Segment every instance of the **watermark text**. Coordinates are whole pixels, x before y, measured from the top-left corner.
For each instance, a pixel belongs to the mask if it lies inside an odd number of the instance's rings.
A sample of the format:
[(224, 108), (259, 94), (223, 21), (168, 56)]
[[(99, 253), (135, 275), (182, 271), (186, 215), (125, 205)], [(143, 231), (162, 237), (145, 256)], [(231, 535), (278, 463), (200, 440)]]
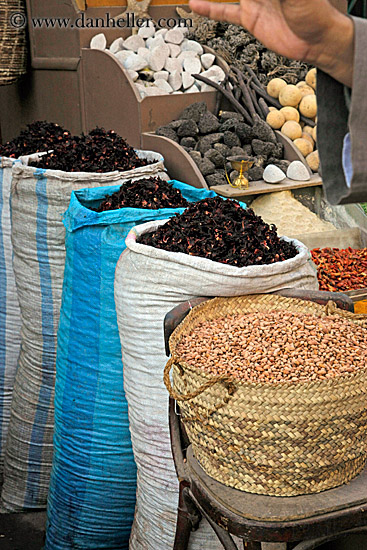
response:
[[(127, 13), (123, 16), (113, 17), (108, 12), (102, 17), (87, 17), (84, 12), (80, 14), (75, 18), (53, 18), (41, 17), (37, 18), (33, 17), (28, 20), (25, 14), (21, 12), (13, 12), (9, 19), (10, 25), (14, 28), (22, 29), (29, 24), (32, 28), (61, 29), (96, 29), (119, 28), (141, 28), (148, 27), (153, 19), (138, 17), (133, 13)], [(161, 17), (155, 23), (157, 28), (171, 28), (175, 27), (190, 28), (194, 25), (191, 18), (180, 18), (176, 19), (172, 17), (167, 18)]]

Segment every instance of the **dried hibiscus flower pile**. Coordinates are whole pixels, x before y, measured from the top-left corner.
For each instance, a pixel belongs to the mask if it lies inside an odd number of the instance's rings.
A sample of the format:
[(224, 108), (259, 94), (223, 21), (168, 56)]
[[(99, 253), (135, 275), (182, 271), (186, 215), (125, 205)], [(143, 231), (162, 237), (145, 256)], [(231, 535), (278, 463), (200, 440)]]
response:
[(114, 171), (126, 171), (150, 164), (146, 159), (140, 159), (133, 148), (120, 136), (114, 131), (107, 131), (102, 128), (96, 128), (86, 135), (75, 136), (65, 143), (55, 147), (53, 151), (44, 156), (37, 162), (30, 163), (31, 166), (35, 166), (40, 168), (60, 170), (71, 172), (91, 172), (102, 173)]
[(179, 189), (175, 189), (171, 184), (157, 177), (142, 178), (137, 181), (129, 181), (122, 185), (119, 190), (104, 199), (96, 211), (101, 212), (129, 207), (133, 208), (152, 209), (186, 207), (189, 203), (182, 195)]
[(245, 209), (236, 201), (214, 197), (191, 204), (182, 215), (176, 215), (154, 232), (145, 234), (139, 239), (139, 243), (174, 252), (180, 252), (195, 256), (200, 256), (217, 262), (239, 267), (268, 264), (283, 261), (297, 255), (297, 248), (291, 243), (280, 239), (277, 235), (276, 226), (267, 224), (250, 209)]
[(55, 148), (55, 146), (68, 142), (72, 137), (69, 131), (66, 130), (57, 124), (44, 121), (37, 121), (27, 125), (26, 129), (22, 130), (18, 137), (0, 146), (0, 156), (12, 158), (18, 158), (23, 155), (28, 155), (34, 153), (47, 151)]

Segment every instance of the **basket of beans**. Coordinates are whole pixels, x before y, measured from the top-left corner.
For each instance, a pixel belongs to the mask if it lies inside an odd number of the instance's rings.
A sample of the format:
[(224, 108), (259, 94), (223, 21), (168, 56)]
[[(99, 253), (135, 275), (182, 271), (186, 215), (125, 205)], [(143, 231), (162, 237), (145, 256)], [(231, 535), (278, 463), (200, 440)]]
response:
[(182, 418), (196, 458), (208, 475), (228, 486), (251, 493), (278, 496), (290, 496), (315, 493), (344, 484), (360, 473), (366, 463), (367, 423), (367, 317), (340, 310), (331, 302), (326, 307), (312, 302), (263, 294), (210, 300), (194, 308), (172, 334), (170, 340), (171, 357), (165, 369), (164, 378), (167, 389), (180, 406)]

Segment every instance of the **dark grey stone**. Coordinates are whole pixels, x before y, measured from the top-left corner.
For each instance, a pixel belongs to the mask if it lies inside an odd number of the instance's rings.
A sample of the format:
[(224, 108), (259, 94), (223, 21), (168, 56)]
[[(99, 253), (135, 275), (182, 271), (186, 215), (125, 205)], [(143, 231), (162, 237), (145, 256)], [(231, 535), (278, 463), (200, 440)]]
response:
[(184, 146), (181, 144), (180, 144), (183, 149), (187, 152), (190, 153), (188, 152), (192, 151), (192, 149), (188, 147)]
[(234, 147), (232, 147), (231, 152), (230, 151), (231, 156), (244, 156), (244, 151), (242, 147), (236, 146)]
[(199, 132), (198, 127), (195, 121), (193, 120), (183, 120), (181, 124), (177, 131), (177, 135), (180, 137), (191, 137), (196, 136)]
[(221, 132), (230, 131), (235, 132), (238, 125), (242, 124), (238, 119), (232, 118), (230, 119), (229, 119), (220, 124), (220, 130)]
[(223, 140), (225, 145), (226, 145), (231, 148), (237, 146), (241, 147), (241, 143), (240, 139), (236, 133), (229, 131), (225, 131), (224, 134)]
[(215, 115), (209, 112), (205, 112), (201, 117), (198, 123), (198, 126), (200, 133), (204, 135), (216, 132), (218, 129), (220, 125), (218, 120), (215, 116)]
[(188, 107), (184, 109), (179, 118), (182, 119), (192, 120), (198, 123), (202, 115), (207, 112), (207, 106), (205, 102), (199, 102), (188, 106)]
[(290, 161), (285, 160), (281, 160), (273, 158), (269, 158), (267, 162), (267, 164), (273, 164), (279, 168), (285, 173), (287, 172), (288, 167), (290, 163)]
[(224, 122), (224, 121), (232, 119), (236, 119), (242, 122), (244, 120), (242, 115), (236, 112), (228, 111), (222, 111), (220, 114), (220, 122)]
[(209, 187), (212, 187), (218, 185), (222, 185), (228, 183), (224, 174), (219, 171), (217, 171), (214, 173), (206, 176), (205, 178), (207, 183)]
[(215, 166), (209, 159), (205, 158), (198, 162), (198, 167), (201, 173), (205, 176), (212, 174), (215, 172)]
[(263, 177), (264, 167), (257, 166), (253, 166), (248, 172), (248, 177), (249, 181), (257, 181), (262, 179)]
[(219, 143), (223, 141), (224, 134), (222, 133), (213, 133), (215, 134), (210, 134), (203, 137), (199, 139), (198, 146), (198, 148), (202, 154), (203, 154), (214, 146), (214, 144)]
[(243, 145), (248, 144), (250, 144), (252, 140), (256, 137), (251, 126), (245, 123), (240, 123), (237, 125), (235, 130)]
[(172, 121), (169, 123), (165, 125), (165, 127), (170, 128), (174, 130), (177, 130), (180, 126), (182, 124), (183, 120), (179, 119), (181, 120), (176, 120)]
[(196, 140), (192, 137), (182, 137), (180, 141), (180, 145), (187, 148), (194, 149), (196, 145)]
[(247, 144), (243, 146), (243, 150), (245, 155), (248, 156), (252, 156), (253, 153), (251, 144)]
[(169, 128), (166, 126), (162, 126), (155, 131), (156, 135), (162, 136), (170, 139), (178, 143), (179, 143), (179, 139), (176, 133), (173, 129)]
[(260, 155), (268, 157), (271, 156), (275, 156), (276, 153), (278, 149), (277, 150), (277, 145), (271, 142), (265, 142), (258, 139), (254, 139), (251, 143), (252, 147), (253, 150), (255, 155)]
[(220, 153), (220, 152), (215, 149), (210, 149), (204, 153), (204, 158), (208, 158), (215, 166), (216, 167), (223, 167), (225, 162), (225, 158)]
[(258, 118), (255, 122), (253, 126), (253, 131), (254, 137), (263, 141), (277, 143), (276, 135), (275, 134), (271, 127), (264, 121), (262, 119)]
[(218, 143), (214, 144), (213, 148), (219, 152), (223, 157), (226, 157), (230, 155), (230, 148), (226, 145), (222, 143)]
[(267, 162), (267, 158), (265, 156), (259, 155), (254, 158), (254, 165), (259, 166), (265, 168), (266, 162)]
[(189, 154), (196, 164), (202, 160), (202, 157), (200, 152), (199, 151), (195, 151), (191, 150), (189, 153)]
[(275, 146), (275, 148), (273, 156), (276, 158), (281, 159), (279, 160), (283, 159), (284, 148), (282, 144), (281, 143), (277, 143)]

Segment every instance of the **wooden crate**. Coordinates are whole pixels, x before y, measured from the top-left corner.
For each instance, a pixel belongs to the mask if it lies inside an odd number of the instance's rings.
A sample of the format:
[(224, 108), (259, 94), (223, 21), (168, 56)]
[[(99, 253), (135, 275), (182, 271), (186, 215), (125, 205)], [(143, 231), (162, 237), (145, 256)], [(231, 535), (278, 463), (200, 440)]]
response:
[[(198, 101), (204, 101), (210, 111), (214, 110), (218, 92), (214, 91), (199, 93), (167, 94), (163, 96), (141, 97), (128, 73), (114, 55), (106, 51), (87, 48), (82, 48), (81, 69), (83, 82), (84, 126), (87, 132), (96, 125), (113, 129), (124, 137), (132, 145), (136, 147), (142, 147), (142, 133), (155, 131), (158, 127), (176, 119), (186, 107)], [(217, 64), (227, 71), (229, 66), (217, 56)], [(213, 52), (208, 48), (204, 47), (205, 52)], [(109, 44), (113, 40), (108, 33)]]
[[(367, 246), (367, 230), (359, 227), (358, 228), (342, 229), (337, 229), (334, 231), (315, 233), (300, 235), (290, 235), (291, 238), (296, 238), (302, 242), (311, 250), (315, 248), (323, 248), (327, 247), (344, 249), (350, 247), (357, 249), (366, 248)], [(362, 289), (347, 291), (342, 292), (350, 297), (355, 302), (367, 299), (367, 288)]]
[[(134, 136), (143, 131), (151, 131), (153, 121), (160, 125), (194, 100), (183, 96), (181, 105), (175, 96), (169, 99), (171, 105), (177, 105), (177, 109), (173, 107), (166, 112), (166, 105), (155, 108), (155, 103), (146, 101), (140, 110), (139, 100), (126, 77), (122, 67), (113, 56), (103, 52), (101, 56), (96, 55), (96, 64), (101, 60), (98, 74), (94, 71), (89, 62), (94, 62), (95, 50), (89, 50), (89, 44), (92, 37), (100, 32), (105, 32), (109, 44), (119, 36), (127, 37), (132, 29), (106, 28), (67, 28), (49, 27), (35, 28), (29, 25), (30, 69), (26, 76), (13, 85), (0, 87), (0, 132), (3, 142), (14, 138), (26, 124), (38, 119), (46, 119), (60, 124), (76, 134), (86, 131), (99, 124), (119, 132), (129, 138), (126, 132), (131, 130)], [(122, 1), (110, 7), (89, 7), (85, 11), (79, 12), (84, 4), (77, 0), (26, 0), (28, 21), (34, 18), (50, 18), (69, 19), (71, 24), (82, 15), (87, 19), (106, 17), (107, 12), (111, 18), (121, 14)], [(173, 17), (177, 19), (176, 7), (188, 7), (184, 2), (177, 5), (153, 5), (149, 10), (151, 17), (156, 20), (162, 17)], [(121, 106), (114, 101), (125, 102), (120, 90), (125, 90), (129, 97), (135, 97), (134, 111), (126, 123), (121, 117)], [(201, 94), (210, 107), (214, 104), (216, 92)], [(133, 126), (137, 111), (144, 121), (143, 129), (139, 121)], [(99, 105), (97, 111), (92, 104), (85, 105), (85, 99)], [(98, 96), (91, 91), (94, 86), (98, 91)], [(113, 101), (103, 101), (103, 95), (107, 97)], [(140, 146), (138, 140), (134, 140), (133, 145)], [(158, 119), (161, 112), (162, 122)], [(122, 131), (126, 125), (126, 131)]]

